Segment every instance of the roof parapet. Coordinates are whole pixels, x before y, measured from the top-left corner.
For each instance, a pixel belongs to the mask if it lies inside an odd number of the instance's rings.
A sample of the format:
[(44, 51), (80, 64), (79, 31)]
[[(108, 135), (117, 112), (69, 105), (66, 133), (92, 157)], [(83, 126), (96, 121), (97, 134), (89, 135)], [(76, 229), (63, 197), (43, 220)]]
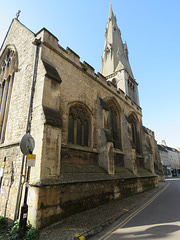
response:
[(80, 69), (86, 74), (91, 77), (102, 85), (103, 85), (109, 88), (117, 95), (122, 96), (120, 97), (135, 109), (136, 108), (140, 113), (141, 111), (141, 107), (139, 106), (129, 97), (120, 89), (117, 89), (117, 86), (110, 81), (107, 81), (107, 78), (100, 73), (95, 74), (95, 70), (91, 65), (84, 61), (83, 64), (80, 60), (80, 56), (67, 46), (66, 50), (61, 46), (58, 43), (58, 39), (46, 29), (44, 27), (43, 29), (39, 31), (36, 35), (40, 36), (44, 44), (59, 55), (61, 56), (72, 63), (72, 64)]
[(84, 61), (82, 64), (82, 66), (83, 70), (88, 72), (90, 74), (95, 75), (95, 72), (93, 67), (86, 62)]
[(79, 66), (80, 66), (80, 59), (79, 55), (74, 52), (73, 50), (68, 47), (67, 46), (66, 51), (67, 53), (70, 60), (71, 60)]
[(41, 38), (42, 43), (46, 43), (51, 46), (57, 50), (59, 45), (58, 44), (58, 38), (55, 36), (45, 28), (42, 28), (39, 32), (35, 34), (35, 37), (40, 38)]

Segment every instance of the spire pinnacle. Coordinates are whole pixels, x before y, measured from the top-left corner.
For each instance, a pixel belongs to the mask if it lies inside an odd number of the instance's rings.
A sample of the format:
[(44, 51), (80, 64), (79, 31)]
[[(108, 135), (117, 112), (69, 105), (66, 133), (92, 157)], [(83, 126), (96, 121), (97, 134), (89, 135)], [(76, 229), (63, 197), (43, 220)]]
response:
[(111, 2), (110, 4), (110, 8), (109, 15), (109, 19), (113, 19), (112, 18), (114, 14), (113, 13)]

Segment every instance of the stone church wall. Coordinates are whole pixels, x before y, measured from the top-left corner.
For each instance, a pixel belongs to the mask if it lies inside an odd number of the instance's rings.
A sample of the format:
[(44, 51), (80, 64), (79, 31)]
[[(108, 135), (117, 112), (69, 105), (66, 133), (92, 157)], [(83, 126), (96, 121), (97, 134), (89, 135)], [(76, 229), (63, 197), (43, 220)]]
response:
[[(142, 115), (141, 108), (137, 105), (122, 91), (117, 89), (113, 82), (109, 83), (101, 74), (94, 73), (94, 69), (86, 62), (80, 62), (79, 56), (69, 48), (65, 49), (58, 45), (58, 39), (45, 29), (35, 34), (30, 31), (17, 20), (13, 21), (1, 50), (0, 55), (8, 44), (12, 44), (16, 47), (18, 55), (18, 68), (15, 74), (4, 143), (0, 145), (0, 164), (6, 160), (1, 188), (1, 207), (0, 214), (13, 220), (14, 216), (22, 159), (23, 155), (20, 151), (19, 142), (26, 129), (30, 98), (32, 80), (35, 75), (35, 82), (33, 96), (32, 114), (30, 124), (30, 133), (35, 140), (36, 166), (31, 168), (30, 184), (28, 200), (29, 210), (29, 219), (35, 227), (40, 228), (61, 217), (75, 213), (79, 209), (87, 209), (98, 204), (103, 203), (132, 194), (157, 187), (157, 177), (152, 170), (153, 157), (146, 159), (147, 163), (143, 163), (145, 155), (149, 154), (148, 149), (144, 147), (145, 133), (148, 137), (148, 131), (144, 132), (142, 128)], [(68, 143), (68, 129), (70, 108), (76, 105), (86, 109), (89, 126), (88, 146), (81, 146)], [(119, 139), (119, 148), (114, 147), (113, 140), (107, 129), (107, 117), (110, 111), (107, 104), (112, 104), (118, 113), (118, 126), (121, 131), (121, 139)], [(136, 146), (132, 142), (131, 123), (129, 119), (134, 116), (139, 137), (139, 154), (136, 154)], [(148, 168), (148, 176), (140, 176), (137, 168)], [(36, 40), (40, 39), (38, 56), (36, 56), (36, 46), (32, 43)], [(120, 177), (118, 171), (125, 175), (126, 171), (131, 175)], [(81, 176), (86, 176), (90, 179), (83, 180)], [(37, 58), (35, 70), (35, 55)], [(71, 170), (76, 181), (72, 177)]]
[[(82, 211), (98, 206), (98, 205), (107, 203), (111, 201), (130, 196), (137, 193), (153, 189), (158, 186), (158, 182), (157, 177), (149, 177), (122, 179), (114, 179), (103, 181), (77, 182), (65, 183), (42, 186), (33, 186), (31, 189), (31, 193), (29, 201), (30, 206), (31, 210), (31, 214), (30, 218), (33, 225), (38, 228), (42, 228), (62, 218), (76, 213)], [(38, 199), (35, 201), (34, 195)]]
[[(142, 118), (141, 108), (135, 104), (122, 92), (118, 93), (116, 87), (111, 84), (110, 87), (106, 82), (106, 80), (103, 76), (94, 74), (93, 68), (86, 63), (81, 63), (77, 54), (75, 54), (72, 50), (68, 49), (67, 51), (61, 48), (57, 48), (57, 43), (54, 38), (53, 45), (47, 44), (45, 41), (42, 51), (42, 59), (44, 59), (53, 65), (57, 70), (62, 80), (60, 87), (60, 98), (59, 102), (60, 110), (62, 117), (63, 124), (62, 133), (62, 144), (67, 146), (68, 136), (68, 119), (69, 109), (72, 104), (77, 103), (82, 103), (87, 106), (91, 115), (91, 137), (89, 150), (93, 151), (93, 150), (98, 148), (98, 138), (99, 140), (98, 131), (98, 118), (100, 117), (98, 107), (98, 99), (99, 97), (103, 99), (109, 98), (116, 99), (117, 103), (122, 111), (122, 140), (123, 148), (125, 156), (125, 166), (133, 169), (133, 166), (131, 166), (131, 153), (129, 156), (129, 152), (131, 152), (132, 147), (127, 138), (127, 123), (126, 118), (130, 113), (134, 111), (138, 118), (140, 125), (141, 123), (141, 116)], [(44, 29), (47, 39), (53, 38), (51, 36), (48, 37), (48, 33)]]
[(18, 61), (18, 63), (14, 78), (8, 117), (6, 128), (5, 139), (3, 143), (0, 147), (0, 164), (6, 160), (4, 168), (3, 179), (0, 189), (1, 192), (0, 197), (0, 215), (13, 219), (14, 215), (16, 201), (22, 162), (22, 154), (19, 147), (19, 143), (21, 138), (26, 130), (27, 119), (29, 102), (30, 95), (31, 83), (33, 71), (33, 64), (34, 60), (35, 46), (31, 43), (34, 39), (34, 34), (20, 24), (18, 21), (14, 20), (5, 39), (4, 45), (2, 47), (0, 51), (0, 56), (7, 47), (13, 46), (16, 50)]

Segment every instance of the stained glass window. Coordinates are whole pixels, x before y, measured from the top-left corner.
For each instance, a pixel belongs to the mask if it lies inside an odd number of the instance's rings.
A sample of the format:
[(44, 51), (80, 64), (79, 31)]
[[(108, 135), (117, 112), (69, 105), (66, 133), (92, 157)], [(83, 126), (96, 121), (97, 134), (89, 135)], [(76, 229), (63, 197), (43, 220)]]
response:
[(79, 106), (78, 105), (70, 108), (69, 112), (69, 116), (68, 133), (68, 142), (74, 144), (84, 146), (88, 146), (89, 144), (89, 120), (90, 118), (85, 109), (81, 106)]

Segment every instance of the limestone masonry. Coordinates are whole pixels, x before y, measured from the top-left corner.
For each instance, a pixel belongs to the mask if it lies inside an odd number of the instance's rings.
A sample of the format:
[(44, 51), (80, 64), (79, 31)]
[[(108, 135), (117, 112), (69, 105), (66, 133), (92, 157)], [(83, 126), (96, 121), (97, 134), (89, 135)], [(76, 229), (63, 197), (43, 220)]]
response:
[(22, 136), (27, 132), (35, 139), (35, 148), (33, 152), (36, 156), (35, 167), (31, 168), (28, 202), (28, 219), (34, 227), (41, 228), (61, 218), (82, 210), (87, 209), (106, 202), (150, 189), (158, 186), (158, 176), (162, 177), (162, 168), (156, 143), (153, 132), (142, 125), (142, 110), (139, 103), (138, 84), (134, 78), (128, 58), (128, 52), (127, 43), (122, 43), (121, 34), (111, 7), (105, 33), (105, 43), (101, 61), (101, 71), (97, 75), (87, 62), (80, 62), (79, 56), (69, 48), (65, 49), (58, 44), (58, 40), (54, 35), (44, 28), (35, 34), (27, 28), (17, 19), (13, 19), (0, 50), (0, 179), (0, 215), (13, 220), (18, 218), (19, 213), (24, 194), (24, 180), (26, 160), (20, 150), (19, 143)]

